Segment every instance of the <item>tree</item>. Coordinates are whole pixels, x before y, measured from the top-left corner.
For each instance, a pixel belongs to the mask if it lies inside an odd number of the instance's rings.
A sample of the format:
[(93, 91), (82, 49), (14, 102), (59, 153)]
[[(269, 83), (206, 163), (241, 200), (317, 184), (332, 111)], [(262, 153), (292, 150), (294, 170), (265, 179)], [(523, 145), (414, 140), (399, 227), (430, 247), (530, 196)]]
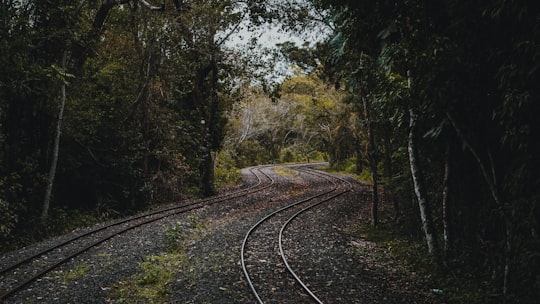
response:
[(197, 108), (201, 142), (199, 154), (200, 161), (199, 168), (199, 187), (202, 195), (207, 196), (214, 193), (214, 161), (211, 153), (220, 149), (222, 138), (221, 132), (224, 122), (222, 114), (226, 106), (220, 99), (220, 70), (222, 69), (224, 56), (223, 50), (225, 42), (237, 31), (240, 24), (247, 18), (250, 8), (244, 6), (242, 1), (208, 1), (191, 2), (188, 9), (178, 20), (178, 26), (182, 39), (191, 55), (194, 65), (194, 72), (189, 80), (193, 86), (189, 94)]
[[(200, 135), (200, 118), (193, 127), (188, 114), (191, 109), (183, 107), (181, 98), (192, 97), (193, 55), (197, 54), (213, 67), (200, 85), (206, 98), (199, 108), (206, 112), (209, 99), (218, 105), (212, 139), (214, 147), (218, 147), (224, 118), (221, 114), (232, 100), (228, 95), (227, 66), (216, 50), (216, 61), (205, 55), (207, 48), (196, 45), (191, 48), (182, 41), (181, 18), (197, 21), (195, 1), (172, 1), (176, 10), (172, 11), (145, 1), (1, 1), (2, 24), (2, 74), (0, 78), (0, 123), (2, 130), (0, 137), (0, 165), (2, 210), (6, 209), (6, 230), (6, 238), (14, 239), (13, 235), (33, 230), (25, 225), (42, 216), (57, 215), (48, 209), (84, 210), (106, 215), (129, 212), (159, 201), (177, 199), (199, 176), (192, 168), (197, 168), (197, 139)], [(221, 43), (229, 38), (222, 33), (231, 33), (236, 23), (247, 16), (248, 8), (236, 10), (244, 2), (213, 2), (229, 19), (214, 22), (216, 40)], [(209, 23), (189, 24), (189, 30), (195, 34), (207, 32)]]
[[(443, 212), (445, 233), (450, 232), (450, 224), (455, 226), (454, 237), (473, 248), (469, 256), (484, 256), (485, 273), (492, 273), (492, 286), (508, 299), (517, 294), (525, 301), (535, 298), (517, 283), (531, 273), (523, 268), (524, 254), (515, 249), (516, 243), (521, 244), (521, 252), (530, 252), (531, 245), (539, 243), (535, 234), (529, 229), (538, 225), (536, 220), (525, 224), (517, 218), (530, 218), (535, 212), (537, 195), (531, 186), (538, 178), (534, 171), (539, 163), (531, 160), (531, 152), (538, 150), (538, 145), (530, 141), (539, 133), (530, 118), (532, 113), (538, 113), (538, 107), (531, 105), (538, 95), (537, 88), (531, 84), (538, 79), (538, 49), (533, 47), (539, 40), (538, 33), (525, 30), (537, 27), (538, 11), (532, 3), (499, 1), (466, 2), (450, 0), (435, 4), (422, 1), (409, 1), (403, 2), (334, 0), (330, 1), (313, 1), (332, 10), (337, 31), (333, 40), (334, 55), (347, 59), (342, 62), (345, 67), (358, 66), (358, 60), (346, 54), (350, 50), (362, 51), (374, 58), (382, 71), (380, 79), (398, 79), (388, 95), (379, 93), (382, 100), (396, 109), (394, 122), (401, 134), (409, 125), (409, 173), (414, 183), (429, 251), (436, 256), (435, 233), (438, 223), (429, 224), (429, 212)], [(456, 138), (463, 149), (452, 149), (452, 161), (443, 157), (447, 146), (455, 146)], [(376, 86), (367, 86), (368, 91), (375, 95), (378, 91)], [(443, 200), (442, 207), (430, 203), (437, 199)], [(518, 226), (525, 237), (515, 234)], [(481, 243), (486, 248), (476, 248), (475, 243)], [(458, 250), (469, 251), (466, 244)], [(449, 199), (453, 208), (448, 213)], [(513, 268), (521, 269), (519, 276)], [(459, 218), (450, 216), (459, 213)], [(473, 265), (479, 261), (468, 261)], [(444, 183), (434, 183), (435, 179)], [(494, 254), (502, 258), (492, 258)]]
[(318, 76), (316, 72), (306, 75), (297, 70), (296, 76), (285, 80), (281, 86), (279, 99), (272, 99), (259, 88), (255, 87), (245, 87), (246, 93), (243, 101), (235, 105), (231, 119), (228, 126), (230, 138), (226, 138), (226, 147), (231, 150), (240, 147), (235, 154), (247, 153), (245, 145), (262, 147), (266, 157), (259, 158), (261, 154), (254, 156), (253, 161), (241, 165), (253, 165), (265, 158), (267, 162), (286, 161), (299, 161), (304, 162), (319, 158), (322, 153), (327, 154), (331, 163), (339, 162), (345, 155), (350, 156), (352, 148), (349, 138), (350, 130), (347, 125), (350, 119), (349, 106), (342, 101), (344, 97), (342, 92), (329, 88)]
[[(73, 43), (73, 38), (69, 37), (72, 33), (65, 33), (66, 39), (60, 67), (63, 70), (59, 72), (62, 79), (60, 103), (58, 109), (58, 115), (54, 140), (52, 157), (43, 204), (41, 216), (41, 220), (45, 222), (48, 216), (49, 208), (53, 185), (55, 177), (58, 158), (63, 118), (66, 100), (66, 89), (68, 62), (72, 52), (71, 47)], [(102, 29), (106, 18), (112, 8), (117, 5), (129, 2), (127, 1), (103, 1), (101, 6), (96, 15), (92, 24), (93, 27), (90, 35), (96, 36)], [(74, 22), (74, 21), (80, 13), (85, 3), (84, 1), (80, 6), (76, 8), (74, 12), (64, 9), (71, 18), (65, 18)], [(92, 43), (87, 44), (87, 48), (93, 49), (98, 37), (92, 37)], [(145, 1), (141, 1), (146, 7), (152, 10), (161, 9), (150, 5)], [(79, 64), (83, 64), (85, 60), (85, 56), (79, 56), (76, 60)], [(76, 27), (76, 24), (72, 24), (70, 27)], [(68, 5), (66, 8), (70, 8)]]
[[(55, 177), (58, 158), (60, 145), (60, 140), (62, 129), (63, 116), (65, 108), (66, 100), (66, 93), (67, 79), (62, 79), (61, 91), (60, 100), (58, 108), (58, 116), (57, 121), (54, 141), (53, 146), (53, 154), (52, 158), (51, 165), (48, 177), (47, 186), (44, 199), (41, 217), (42, 222), (45, 222), (47, 219), (49, 210), (51, 195)], [(60, 77), (64, 78), (68, 76), (65, 71), (67, 64), (68, 56), (68, 52), (69, 51), (65, 50), (63, 56), (61, 69), (62, 67), (63, 71), (58, 71), (61, 73)]]
[(417, 115), (413, 109), (409, 109), (409, 128), (408, 147), (409, 161), (411, 169), (411, 174), (414, 186), (414, 189), (418, 203), (422, 225), (425, 236), (429, 254), (433, 257), (438, 264), (439, 261), (438, 245), (432, 216), (431, 205), (428, 203), (425, 190), (423, 183), (423, 176), (419, 165), (417, 145), (417, 135), (416, 131), (418, 120)]

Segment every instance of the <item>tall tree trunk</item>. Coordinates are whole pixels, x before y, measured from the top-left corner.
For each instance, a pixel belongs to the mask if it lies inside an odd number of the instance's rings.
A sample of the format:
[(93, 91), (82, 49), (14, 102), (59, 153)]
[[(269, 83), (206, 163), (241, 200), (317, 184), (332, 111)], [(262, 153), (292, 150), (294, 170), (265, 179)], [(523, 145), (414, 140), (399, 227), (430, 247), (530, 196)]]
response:
[(377, 148), (375, 144), (374, 132), (374, 128), (371, 116), (370, 110), (370, 106), (368, 98), (362, 96), (364, 111), (364, 116), (366, 121), (366, 125), (368, 138), (368, 146), (367, 146), (369, 158), (369, 164), (371, 173), (372, 183), (372, 206), (371, 210), (372, 216), (372, 222), (373, 226), (378, 226), (378, 205), (379, 201), (378, 194), (378, 177), (377, 165), (378, 161)]
[(201, 152), (200, 175), (200, 187), (201, 195), (208, 196), (215, 194), (215, 179), (214, 160), (212, 156), (212, 138), (215, 134), (218, 122), (217, 118), (219, 110), (218, 87), (218, 70), (217, 63), (213, 57), (210, 64), (210, 72), (212, 73), (211, 80), (211, 90), (210, 103), (208, 111), (208, 121), (206, 122), (204, 127), (205, 131)]
[[(479, 166), (485, 181), (489, 189), (490, 193), (496, 204), (502, 211), (502, 216), (504, 221), (505, 241), (504, 251), (505, 255), (505, 261), (503, 277), (503, 293), (506, 301), (509, 291), (510, 264), (512, 257), (512, 241), (513, 237), (512, 222), (512, 217), (509, 206), (501, 200), (499, 193), (495, 171), (495, 166), (491, 154), (488, 149), (487, 157), (488, 161), (484, 161), (480, 156), (476, 149), (472, 146), (468, 139), (459, 127), (453, 118), (450, 113), (446, 112), (447, 116), (451, 124), (464, 145), (471, 153)], [(490, 170), (488, 170), (488, 164)]]
[[(46, 221), (48, 217), (53, 186), (54, 181), (55, 177), (58, 158), (63, 119), (63, 115), (65, 107), (66, 95), (66, 80), (63, 80), (61, 90), (60, 103), (58, 109), (58, 119), (57, 121), (55, 137), (53, 145), (53, 151), (51, 165), (48, 177), (46, 190), (43, 203), (41, 218), (42, 222)], [(66, 69), (67, 65), (67, 61), (68, 53), (67, 49), (63, 52), (62, 65), (62, 69)]]
[(438, 251), (438, 246), (433, 223), (430, 205), (427, 200), (422, 180), (421, 172), (418, 161), (418, 153), (416, 145), (416, 132), (415, 134), (417, 120), (417, 116), (413, 109), (409, 109), (410, 118), (408, 144), (408, 152), (414, 189), (420, 211), (420, 214), (429, 254), (438, 265), (440, 261)]
[(390, 128), (386, 128), (384, 139), (384, 147), (385, 151), (384, 156), (384, 163), (386, 179), (386, 184), (384, 190), (385, 195), (385, 199), (392, 202), (394, 209), (394, 220), (397, 221), (401, 213), (399, 204), (394, 195), (393, 169), (392, 160), (392, 152), (391, 133)]
[(449, 179), (451, 172), (451, 146), (448, 142), (445, 153), (445, 161), (443, 181), (442, 203), (443, 217), (444, 241), (444, 259), (446, 263), (451, 256), (453, 240), (452, 229), (451, 208), (449, 200)]
[(361, 137), (359, 135), (355, 135), (354, 140), (355, 151), (356, 157), (356, 171), (355, 169), (356, 174), (360, 175), (362, 173), (363, 167), (363, 157), (362, 159), (363, 154), (361, 141)]
[(201, 158), (199, 168), (200, 173), (199, 186), (199, 190), (202, 196), (206, 197), (214, 194), (213, 175), (213, 161), (212, 157), (209, 143), (208, 138), (205, 138), (201, 147)]

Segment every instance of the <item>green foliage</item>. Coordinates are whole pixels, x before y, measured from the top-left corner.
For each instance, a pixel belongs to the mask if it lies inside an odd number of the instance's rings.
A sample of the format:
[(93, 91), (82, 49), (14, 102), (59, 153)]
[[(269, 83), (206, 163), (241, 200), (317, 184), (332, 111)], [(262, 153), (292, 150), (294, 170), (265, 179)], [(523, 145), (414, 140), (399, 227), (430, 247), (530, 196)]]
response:
[(82, 264), (84, 265), (79, 265), (65, 273), (63, 278), (67, 281), (73, 281), (81, 278), (93, 267), (90, 265)]
[[(130, 277), (121, 281), (114, 285), (109, 295), (113, 299), (119, 303), (131, 303), (143, 301), (153, 303), (162, 303), (167, 301), (167, 298), (171, 291), (171, 284), (180, 277), (186, 278), (191, 281), (190, 284), (195, 284), (197, 279), (197, 273), (193, 273), (193, 268), (200, 262), (199, 260), (193, 261), (193, 257), (189, 255), (187, 245), (203, 237), (208, 231), (204, 221), (202, 221), (195, 215), (190, 215), (186, 221), (178, 222), (165, 231), (165, 237), (166, 251), (158, 255), (150, 255), (139, 266), (139, 271)], [(214, 267), (219, 267), (220, 261)], [(223, 256), (218, 256), (219, 259), (223, 259)], [(217, 257), (209, 257), (213, 259)]]
[(5, 198), (15, 199), (22, 189), (22, 186), (17, 182), (18, 178), (16, 174), (9, 177), (0, 178), (0, 243), (2, 251), (6, 251), (12, 247), (11, 245), (15, 238), (15, 230), (17, 227), (24, 209), (24, 205), (22, 202), (14, 201), (9, 201)]
[(199, 238), (203, 235), (205, 228), (205, 223), (199, 219), (196, 215), (190, 215), (187, 222), (178, 222), (172, 227), (167, 230), (165, 234), (165, 241), (168, 253), (181, 253), (184, 249), (185, 243), (195, 238)]
[[(356, 158), (352, 157), (351, 157), (340, 163), (332, 165), (331, 169), (337, 172), (341, 172), (349, 174), (355, 174), (357, 173), (356, 162)], [(368, 170), (363, 170), (359, 176), (360, 180), (369, 182), (371, 181), (371, 177)]]
[(6, 248), (8, 243), (10, 242), (15, 228), (18, 221), (18, 214), (17, 210), (6, 201), (0, 198), (0, 243), (2, 246), (2, 248)]
[(231, 185), (236, 185), (240, 183), (242, 178), (240, 172), (240, 168), (236, 167), (236, 163), (233, 156), (230, 151), (224, 150), (219, 153), (216, 162), (217, 162), (216, 171), (216, 186), (221, 187)]
[(185, 227), (182, 226), (178, 224), (167, 230), (165, 235), (166, 237), (166, 243), (167, 251), (170, 252), (181, 252), (184, 248), (184, 243), (186, 239), (186, 234)]
[[(327, 159), (338, 169), (366, 174), (363, 165), (379, 154), (377, 168), (383, 169), (385, 183), (402, 210), (398, 218), (409, 235), (418, 234), (419, 220), (411, 198), (412, 193), (406, 147), (409, 109), (418, 113), (420, 162), (438, 230), (442, 230), (441, 201), (445, 147), (452, 147), (450, 192), (455, 238), (455, 254), (467, 258), (466, 264), (484, 265), (480, 272), (495, 274), (490, 283), (495, 290), (502, 290), (502, 268), (511, 267), (507, 297), (525, 302), (536, 297), (522, 282), (540, 283), (533, 266), (537, 265), (539, 218), (540, 127), (535, 121), (540, 112), (538, 10), (528, 2), (486, 1), (471, 2), (446, 0), (441, 3), (331, 0), (271, 2), (256, 0), (246, 7), (244, 1), (190, 1), (190, 6), (171, 14), (158, 14), (133, 6), (101, 10), (104, 3), (64, 1), (1, 1), (0, 6), (0, 240), (3, 249), (73, 227), (69, 217), (84, 223), (141, 210), (150, 204), (177, 199), (203, 184), (212, 184), (214, 174), (222, 184), (234, 183), (238, 177), (237, 168), (270, 162)], [(267, 97), (268, 87), (242, 86), (230, 77), (245, 70), (221, 41), (244, 17), (246, 11), (255, 25), (282, 17), (286, 28), (301, 30), (299, 25), (323, 19), (334, 28), (333, 38), (318, 46), (281, 44), (281, 53), (303, 68), (283, 82), (280, 90)], [(48, 227), (37, 230), (32, 224), (39, 215), (50, 161), (60, 90), (61, 85), (67, 84), (67, 102), (53, 202), (53, 215)], [(374, 148), (366, 152), (368, 129), (374, 132)], [(216, 173), (212, 161), (203, 162), (207, 169), (199, 171), (201, 160), (217, 155)], [(494, 252), (509, 259), (490, 259), (485, 252)], [(69, 66), (61, 69), (62, 56), (67, 50)], [(312, 11), (313, 6), (330, 10)]]
[[(489, 291), (489, 287), (486, 281), (485, 273), (480, 269), (478, 264), (464, 264), (464, 258), (459, 265), (456, 261), (450, 269), (439, 269), (435, 271), (432, 259), (428, 257), (424, 243), (421, 238), (408, 234), (409, 229), (401, 225), (385, 221), (379, 227), (375, 228), (367, 221), (358, 223), (347, 231), (356, 238), (376, 243), (376, 248), (370, 250), (389, 258), (393, 262), (404, 268), (397, 268), (405, 275), (413, 273), (427, 281), (426, 289), (434, 288), (443, 290), (442, 300), (452, 303), (490, 303), (486, 295)], [(449, 276), (447, 271), (452, 272)]]
[(241, 168), (250, 166), (263, 164), (272, 162), (275, 158), (273, 154), (265, 147), (258, 141), (252, 140), (246, 140), (240, 144), (236, 151), (237, 155), (237, 167)]
[[(537, 44), (540, 38), (531, 28), (538, 28), (539, 11), (530, 3), (509, 3), (505, 1), (487, 1), (467, 2), (450, 0), (436, 3), (409, 1), (397, 3), (384, 1), (323, 0), (314, 2), (331, 7), (335, 28), (334, 37), (328, 43), (330, 49), (323, 68), (328, 77), (346, 86), (353, 94), (350, 99), (354, 110), (363, 113), (361, 98), (371, 102), (379, 150), (384, 156), (379, 166), (384, 168), (386, 184), (401, 207), (400, 221), (412, 235), (419, 232), (418, 212), (411, 208), (411, 185), (405, 142), (409, 109), (420, 115), (417, 127), (422, 136), (418, 143), (421, 168), (438, 231), (443, 229), (441, 200), (445, 147), (451, 147), (450, 205), (454, 255), (462, 257), (464, 264), (457, 268), (466, 273), (470, 265), (483, 265), (470, 270), (480, 274), (476, 286), (484, 292), (490, 288), (505, 294), (506, 301), (529, 303), (533, 297), (529, 282), (538, 285), (537, 273), (524, 261), (538, 241), (538, 172), (540, 164), (537, 157), (540, 147), (537, 140), (540, 130), (534, 120), (540, 113), (538, 82), (540, 76)], [(511, 271), (503, 288), (505, 266)], [(491, 281), (481, 277), (486, 273), (492, 273)]]
[(169, 293), (169, 285), (173, 282), (176, 271), (186, 261), (187, 257), (185, 253), (177, 252), (175, 253), (149, 256), (146, 260), (140, 264), (141, 273), (135, 275), (128, 280), (119, 282), (112, 290), (109, 296), (116, 300), (117, 303), (132, 303), (142, 301), (154, 303), (161, 303), (165, 302)]
[(244, 100), (237, 104), (233, 109), (228, 127), (229, 132), (224, 145), (227, 150), (235, 151), (230, 154), (236, 155), (238, 167), (275, 162), (307, 162), (313, 160), (323, 160), (328, 158), (332, 161), (338, 161), (354, 154), (350, 137), (354, 131), (348, 124), (351, 117), (348, 105), (342, 102), (343, 96), (342, 92), (331, 88), (319, 77), (316, 70), (306, 75), (297, 70), (295, 76), (284, 81), (281, 85), (278, 100), (270, 98), (259, 89), (255, 87), (246, 88)]
[[(32, 228), (23, 224), (32, 221), (39, 215), (49, 167), (60, 89), (63, 84), (67, 85), (67, 101), (61, 140), (59, 161), (51, 204), (59, 212), (87, 212), (98, 218), (131, 213), (162, 201), (170, 201), (195, 193), (202, 177), (199, 166), (203, 151), (218, 152), (221, 148), (227, 119), (224, 114), (236, 100), (232, 95), (233, 81), (227, 78), (235, 75), (236, 65), (232, 51), (223, 52), (224, 38), (229, 39), (228, 32), (246, 17), (243, 13), (243, 3), (232, 1), (199, 1), (171, 14), (159, 14), (136, 5), (122, 7), (115, 2), (30, 1), (24, 6), (16, 1), (3, 1), (0, 5), (0, 68), (0, 174), (3, 217), (1, 241), (32, 234)], [(237, 178), (232, 167), (227, 167), (217, 173), (231, 183)], [(61, 62), (66, 51), (68, 55), (68, 66), (63, 68)], [(53, 214), (49, 231), (58, 231)]]
[(286, 148), (281, 150), (280, 161), (282, 163), (291, 163), (296, 162), (298, 158), (297, 156), (291, 148)]

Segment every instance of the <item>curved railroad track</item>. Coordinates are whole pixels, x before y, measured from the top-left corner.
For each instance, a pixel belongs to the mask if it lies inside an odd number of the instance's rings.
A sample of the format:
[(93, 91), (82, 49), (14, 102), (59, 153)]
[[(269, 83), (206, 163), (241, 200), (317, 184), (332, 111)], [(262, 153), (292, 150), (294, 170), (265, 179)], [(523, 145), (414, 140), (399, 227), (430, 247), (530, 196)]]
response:
[(170, 216), (188, 212), (214, 204), (242, 197), (269, 188), (274, 184), (274, 180), (261, 170), (268, 166), (260, 166), (247, 169), (258, 180), (254, 185), (224, 194), (208, 198), (180, 204), (173, 207), (166, 208), (111, 223), (74, 236), (58, 243), (53, 246), (43, 249), (2, 268), (0, 272), (0, 302), (4, 303), (9, 298), (46, 274), (75, 257), (97, 246), (118, 235), (134, 229), (160, 220)]
[[(344, 179), (318, 171), (311, 170), (304, 166), (293, 165), (289, 167), (299, 172), (323, 179), (329, 185), (328, 189), (314, 194), (306, 198), (297, 200), (269, 213), (252, 226), (245, 235), (241, 249), (241, 263), (244, 275), (252, 292), (258, 303), (264, 303), (263, 298), (277, 295), (277, 299), (273, 298), (271, 302), (286, 302), (291, 300), (295, 303), (308, 302), (323, 303), (302, 279), (293, 269), (287, 259), (283, 243), (284, 235), (290, 223), (303, 213), (320, 205), (328, 202), (352, 190), (352, 184)], [(276, 286), (256, 286), (256, 278), (267, 275), (273, 276), (272, 280)], [(276, 258), (275, 247), (278, 247), (279, 259)], [(298, 284), (304, 290), (299, 292)], [(287, 281), (288, 287), (282, 284)], [(268, 236), (274, 239), (269, 241)]]

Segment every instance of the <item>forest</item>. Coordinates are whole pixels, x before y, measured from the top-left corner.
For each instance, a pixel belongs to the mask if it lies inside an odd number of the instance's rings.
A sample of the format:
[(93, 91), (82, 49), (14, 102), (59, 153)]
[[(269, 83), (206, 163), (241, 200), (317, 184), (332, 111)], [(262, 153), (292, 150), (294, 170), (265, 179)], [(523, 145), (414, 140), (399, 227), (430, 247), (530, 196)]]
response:
[[(535, 122), (540, 112), (540, 10), (534, 1), (496, 0), (387, 1), (341, 0), (54, 0), (0, 0), (0, 241), (1, 253), (80, 226), (131, 214), (188, 197), (212, 196), (220, 187), (240, 182), (239, 168), (266, 163), (328, 161), (333, 169), (347, 172), (369, 182), (372, 188), (370, 225), (379, 230), (389, 226), (423, 243), (432, 271), (449, 276), (466, 276), (478, 281), (481, 289), (502, 303), (534, 303), (540, 289), (540, 124)], [(269, 46), (258, 38), (271, 26), (292, 37), (316, 27), (319, 36), (305, 43), (283, 42)]]

